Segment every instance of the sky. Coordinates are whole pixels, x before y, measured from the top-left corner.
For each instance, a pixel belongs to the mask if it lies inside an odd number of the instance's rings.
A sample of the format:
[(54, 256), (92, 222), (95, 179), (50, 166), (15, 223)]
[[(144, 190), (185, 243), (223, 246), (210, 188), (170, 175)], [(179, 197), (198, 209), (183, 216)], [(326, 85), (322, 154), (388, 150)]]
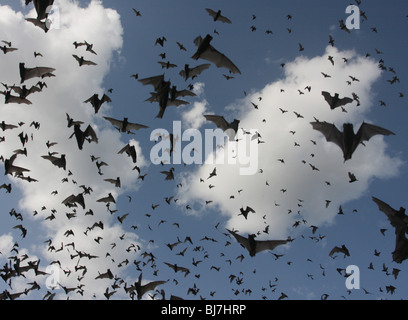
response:
[[(137, 1), (81, 1), (55, 0), (50, 19), (54, 22), (47, 33), (25, 19), (37, 17), (34, 6), (23, 1), (1, 1), (0, 5), (0, 41), (10, 41), (15, 51), (0, 54), (1, 91), (20, 83), (19, 63), (24, 62), (27, 68), (46, 67), (55, 69), (51, 77), (29, 79), (23, 83), (29, 88), (42, 80), (47, 87), (28, 96), (29, 104), (7, 103), (0, 97), (1, 120), (18, 127), (1, 133), (0, 152), (4, 160), (25, 149), (27, 154), (18, 154), (13, 164), (31, 170), (23, 174), (37, 180), (31, 182), (11, 175), (3, 174), (0, 183), (11, 184), (13, 190), (0, 189), (0, 200), (3, 205), (0, 228), (0, 263), (2, 276), (20, 260), (20, 266), (39, 261), (38, 269), (48, 274), (39, 275), (32, 270), (0, 282), (0, 290), (22, 299), (100, 299), (168, 299), (173, 295), (184, 299), (249, 300), (317, 300), (406, 299), (407, 261), (398, 264), (391, 259), (396, 244), (394, 229), (371, 197), (377, 197), (396, 209), (406, 206), (407, 175), (405, 138), (408, 132), (403, 122), (406, 112), (407, 42), (400, 36), (408, 26), (406, 2), (364, 1), (353, 9), (358, 15), (346, 10), (350, 1), (337, 1), (329, 7), (325, 1), (240, 1)], [(351, 159), (344, 161), (340, 148), (311, 127), (314, 121), (328, 121), (341, 130), (343, 123), (352, 123), (356, 131), (364, 121), (391, 130), (395, 135), (377, 135), (357, 147)], [(193, 96), (178, 97), (186, 104), (167, 107), (163, 118), (157, 118), (159, 103), (147, 101), (155, 88), (138, 80), (161, 75), (179, 90), (188, 89)], [(240, 72), (235, 74), (204, 59), (191, 59), (197, 49), (194, 39), (208, 34), (213, 37), (211, 45), (233, 62)], [(285, 244), (252, 256), (228, 233), (227, 228), (243, 236), (256, 233), (256, 240), (290, 240)], [(240, 120), (235, 142), (213, 136), (216, 125), (205, 118), (207, 114), (224, 116), (227, 121)], [(78, 147), (73, 127), (68, 127), (67, 116), (80, 122), (83, 131), (90, 125), (99, 140), (85, 143), (81, 151)], [(331, 110), (321, 91), (357, 99), (341, 108)], [(104, 116), (148, 126), (131, 133), (119, 132)], [(140, 297), (129, 291), (141, 274), (143, 285), (153, 281), (164, 281)], [(193, 79), (185, 79), (179, 74), (187, 63), (191, 68), (206, 63), (211, 66)], [(110, 96), (97, 112), (87, 100), (95, 94)], [(52, 152), (56, 158), (65, 155), (67, 168), (60, 168), (42, 157)], [(63, 203), (71, 195), (82, 195), (86, 205), (67, 206)], [(213, 21), (205, 8), (220, 12), (232, 22)], [(127, 145), (134, 146), (137, 154), (136, 162), (125, 153), (118, 153)], [(334, 247), (345, 245), (351, 255), (329, 254)], [(347, 31), (340, 29), (339, 20), (351, 22), (356, 28)], [(92, 61), (97, 64), (80, 66), (73, 55)], [(84, 46), (74, 47), (74, 41), (92, 44), (93, 54)], [(175, 272), (168, 264), (186, 268), (190, 273)], [(108, 204), (99, 200), (111, 194), (115, 201)], [(254, 210), (245, 218), (240, 212), (248, 207)], [(173, 171), (174, 179), (166, 180), (165, 171)], [(171, 68), (162, 67), (158, 61), (177, 65)], [(120, 187), (107, 181), (120, 177)], [(349, 182), (349, 173), (353, 173), (358, 181)], [(175, 137), (171, 156), (170, 133)], [(357, 286), (351, 289), (346, 286), (353, 279)], [(114, 277), (98, 279), (109, 271)], [(28, 232), (23, 236), (19, 224)], [(24, 144), (19, 138), (28, 134)], [(156, 40), (166, 38), (162, 46)]]

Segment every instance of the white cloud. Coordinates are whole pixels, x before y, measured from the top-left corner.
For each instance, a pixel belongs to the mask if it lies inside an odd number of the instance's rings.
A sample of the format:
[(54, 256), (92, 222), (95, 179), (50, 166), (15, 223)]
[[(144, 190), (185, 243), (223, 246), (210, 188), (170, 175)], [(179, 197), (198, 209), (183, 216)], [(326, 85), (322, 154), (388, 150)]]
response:
[[(217, 207), (221, 213), (228, 218), (227, 227), (237, 229), (243, 233), (249, 232), (253, 233), (260, 232), (265, 237), (286, 237), (291, 234), (293, 224), (304, 219), (307, 223), (300, 222), (300, 226), (319, 225), (332, 222), (338, 211), (339, 205), (360, 197), (367, 189), (369, 184), (373, 178), (386, 178), (397, 174), (401, 163), (400, 159), (389, 157), (386, 153), (386, 140), (393, 137), (376, 136), (366, 143), (366, 147), (360, 146), (350, 160), (344, 163), (341, 151), (335, 144), (327, 142), (319, 132), (312, 129), (310, 123), (315, 117), (321, 121), (333, 122), (341, 129), (343, 122), (352, 122), (357, 130), (363, 121), (372, 122), (366, 115), (372, 104), (373, 94), (370, 87), (380, 77), (380, 71), (375, 61), (359, 56), (354, 51), (339, 51), (335, 48), (327, 47), (323, 55), (312, 58), (299, 57), (294, 61), (286, 64), (284, 78), (267, 85), (263, 89), (248, 96), (244, 99), (226, 107), (236, 112), (237, 118), (241, 120), (240, 127), (252, 133), (259, 132), (264, 143), (259, 144), (258, 171), (255, 175), (240, 175), (241, 165), (217, 165), (217, 176), (206, 180), (215, 165), (203, 165), (193, 173), (184, 176), (183, 191), (178, 194), (180, 205), (198, 203), (194, 208), (199, 211), (207, 208), (205, 201), (212, 200), (212, 208)], [(351, 97), (353, 92), (359, 96), (360, 106), (355, 102), (345, 106), (347, 113), (339, 109), (331, 110), (321, 94), (323, 90)], [(240, 213), (240, 208), (248, 206), (252, 207), (257, 213), (249, 213), (247, 221)], [(358, 181), (351, 184), (348, 178), (348, 171), (356, 174)], [(351, 80), (350, 76), (358, 77), (359, 81), (353, 81), (350, 86), (347, 82)], [(269, 225), (269, 236), (262, 233), (266, 225)], [(334, 57), (334, 67), (328, 59), (329, 55)], [(251, 108), (251, 102), (258, 104), (258, 109)], [(321, 72), (329, 74), (331, 78), (324, 78)], [(330, 206), (326, 208), (326, 200), (331, 200)], [(297, 117), (294, 112), (301, 114), (301, 118)], [(348, 59), (347, 63), (343, 62), (343, 57)], [(305, 87), (311, 86), (310, 93)], [(284, 159), (284, 164), (277, 159)], [(320, 170), (313, 170), (311, 165)], [(288, 112), (283, 113), (279, 108)], [(381, 122), (375, 121), (378, 126)], [(311, 140), (316, 141), (315, 146)]]
[(205, 100), (198, 102), (194, 102), (192, 107), (187, 111), (182, 112), (183, 127), (193, 129), (198, 129), (202, 126), (205, 121), (205, 119), (203, 115), (206, 111), (206, 108), (208, 104), (206, 100)]

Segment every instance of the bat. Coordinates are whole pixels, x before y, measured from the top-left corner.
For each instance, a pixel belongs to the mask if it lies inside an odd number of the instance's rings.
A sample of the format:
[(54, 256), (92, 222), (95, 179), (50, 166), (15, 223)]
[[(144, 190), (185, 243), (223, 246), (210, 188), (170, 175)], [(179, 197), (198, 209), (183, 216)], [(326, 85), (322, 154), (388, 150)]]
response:
[(240, 214), (237, 215), (241, 215), (244, 216), (244, 217), (246, 220), (248, 215), (251, 211), (251, 213), (255, 213), (255, 209), (254, 211), (251, 207), (247, 206), (246, 209), (240, 208)]
[(75, 195), (73, 194), (68, 197), (62, 201), (62, 205), (63, 204), (67, 207), (71, 208), (72, 207), (77, 207), (77, 204), (81, 205), (82, 208), (85, 209), (85, 201), (83, 195), (83, 193), (79, 193), (81, 194)]
[(336, 253), (343, 253), (345, 257), (346, 256), (350, 256), (349, 250), (347, 249), (345, 245), (343, 245), (340, 247), (336, 246), (330, 251), (329, 256), (331, 257)]
[(118, 153), (119, 154), (123, 154), (125, 151), (127, 155), (132, 158), (133, 163), (136, 163), (137, 159), (137, 155), (135, 147), (132, 145), (128, 144), (122, 148)]
[(402, 207), (397, 211), (389, 205), (376, 197), (372, 197), (372, 199), (377, 205), (380, 211), (385, 213), (392, 226), (395, 228), (396, 242), (394, 251), (392, 252), (393, 262), (401, 263), (408, 258), (408, 240), (406, 236), (408, 224), (408, 217), (405, 213), (406, 209)]
[(211, 9), (207, 8), (205, 9), (211, 17), (213, 17), (214, 22), (215, 21), (219, 21), (225, 23), (231, 24), (232, 23), (231, 20), (221, 14), (221, 10), (215, 11)]
[(170, 268), (174, 270), (175, 273), (180, 272), (184, 273), (185, 275), (184, 274), (185, 278), (190, 272), (191, 271), (187, 268), (176, 265), (178, 264), (173, 264), (175, 265), (165, 262), (163, 263), (165, 264), (170, 267)]
[(0, 128), (3, 130), (1, 131), (16, 129), (14, 128), (18, 128), (18, 126), (10, 124), (6, 124), (4, 120), (1, 122), (0, 123)]
[(27, 5), (33, 1), (34, 3), (34, 7), (37, 13), (37, 18), (38, 20), (42, 20), (47, 18), (50, 10), (49, 11), (49, 7), (53, 5), (54, 1), (55, 0), (26, 0), (25, 3)]
[(66, 161), (65, 154), (62, 154), (60, 158), (54, 156), (46, 155), (41, 157), (43, 158), (50, 161), (52, 164), (60, 168), (64, 168), (62, 169), (66, 170)]
[(167, 68), (165, 69), (174, 68), (178, 66), (175, 64), (173, 64), (168, 61), (169, 62), (158, 61), (158, 62), (162, 67), (162, 69)]
[(238, 69), (232, 61), (209, 44), (213, 38), (211, 35), (207, 34), (204, 40), (200, 35), (194, 40), (194, 44), (198, 47), (196, 53), (191, 57), (196, 60), (200, 58), (211, 62), (215, 64), (219, 68), (224, 68), (228, 69), (231, 73), (236, 74), (241, 74), (240, 70)]
[(353, 99), (349, 98), (350, 97), (345, 97), (341, 99), (340, 100), (339, 95), (337, 92), (333, 97), (329, 92), (325, 91), (321, 91), (323, 92), (321, 93), (326, 101), (329, 105), (332, 110), (336, 108), (340, 107), (349, 103), (353, 102)]
[(79, 66), (88, 65), (98, 65), (94, 62), (89, 60), (85, 60), (83, 56), (80, 57), (74, 54), (72, 56), (76, 59), (79, 64)]
[(235, 232), (228, 229), (226, 229), (230, 234), (234, 236), (238, 243), (242, 245), (245, 249), (247, 249), (251, 257), (253, 257), (258, 253), (265, 250), (272, 250), (276, 248), (277, 246), (287, 244), (288, 240), (271, 240), (261, 241), (255, 240), (256, 235), (252, 234), (253, 235), (248, 235), (248, 239), (240, 235)]
[(179, 72), (180, 76), (182, 76), (185, 80), (185, 81), (190, 78), (193, 79), (199, 75), (205, 70), (209, 68), (212, 65), (210, 64), (202, 64), (192, 68), (189, 67), (189, 64), (185, 64), (184, 69)]
[(344, 161), (351, 159), (352, 155), (360, 144), (371, 139), (374, 135), (395, 135), (394, 133), (388, 130), (375, 125), (369, 124), (363, 122), (360, 127), (356, 134), (354, 133), (353, 124), (349, 123), (343, 123), (343, 132), (339, 131), (334, 124), (323, 122), (317, 121), (319, 122), (311, 122), (313, 129), (321, 132), (326, 138), (327, 142), (332, 142), (339, 146), (343, 153)]
[(118, 120), (113, 118), (107, 117), (103, 117), (104, 119), (108, 121), (117, 128), (120, 132), (124, 132), (131, 133), (131, 130), (138, 130), (144, 128), (148, 128), (150, 127), (140, 124), (128, 122), (128, 118), (125, 117), (123, 120)]
[(191, 96), (192, 97), (196, 96), (196, 94), (192, 92), (191, 91), (186, 89), (182, 90), (179, 91), (175, 85), (173, 85), (170, 90), (169, 95), (170, 93), (170, 101), (176, 101), (176, 98), (181, 97)]
[(109, 268), (106, 273), (102, 273), (102, 275), (98, 270), (98, 274), (100, 274), (94, 279), (113, 279), (114, 277), (111, 271), (110, 270)]
[(74, 127), (74, 133), (69, 137), (70, 139), (75, 135), (77, 141), (78, 147), (81, 151), (83, 149), (83, 145), (86, 139), (90, 144), (93, 141), (98, 144), (98, 139), (95, 132), (91, 126), (92, 125), (88, 125), (88, 127), (84, 130), (86, 131), (82, 131), (80, 127), (80, 124), (75, 124)]
[(230, 141), (233, 141), (238, 130), (238, 126), (240, 122), (240, 120), (234, 119), (234, 121), (230, 123), (226, 121), (224, 117), (223, 116), (215, 115), (204, 115), (205, 119), (212, 122), (219, 128), (225, 132), (229, 138)]
[(112, 194), (110, 193), (109, 192), (108, 196), (98, 199), (96, 202), (100, 202), (109, 203), (111, 202), (116, 203), (116, 202)]
[(2, 50), (4, 54), (18, 50), (18, 48), (15, 48), (9, 47), (5, 45), (2, 47), (0, 47), (0, 50)]
[(19, 70), (21, 81), (21, 83), (23, 83), (27, 80), (37, 77), (43, 77), (48, 74), (52, 74), (52, 72), (56, 70), (54, 68), (46, 67), (41, 67), (27, 68), (25, 67), (25, 63), (20, 63), (19, 66)]
[(103, 95), (101, 99), (100, 100), (98, 94), (94, 94), (93, 96), (83, 102), (86, 103), (91, 103), (95, 111), (95, 113), (99, 113), (98, 112), (104, 102), (112, 102), (110, 98), (110, 97), (105, 94)]
[(42, 21), (35, 18), (26, 18), (25, 20), (32, 23), (36, 26), (43, 30), (46, 34), (50, 29), (50, 27), (51, 21), (49, 20)]
[(158, 286), (167, 282), (168, 281), (154, 281), (147, 283), (143, 285), (141, 284), (142, 280), (142, 272), (139, 277), (137, 282), (135, 282), (134, 287), (138, 295), (138, 300), (140, 300), (146, 292), (153, 290)]
[(2, 94), (5, 96), (5, 104), (13, 103), (22, 104), (26, 104), (28, 105), (33, 104), (29, 100), (23, 97), (15, 96), (11, 94), (11, 91), (3, 91), (5, 92), (0, 92)]
[(5, 159), (4, 163), (5, 171), (5, 175), (14, 173), (17, 176), (23, 175), (24, 172), (28, 172), (31, 170), (16, 166), (12, 165), (17, 157), (17, 153), (14, 154), (9, 159)]

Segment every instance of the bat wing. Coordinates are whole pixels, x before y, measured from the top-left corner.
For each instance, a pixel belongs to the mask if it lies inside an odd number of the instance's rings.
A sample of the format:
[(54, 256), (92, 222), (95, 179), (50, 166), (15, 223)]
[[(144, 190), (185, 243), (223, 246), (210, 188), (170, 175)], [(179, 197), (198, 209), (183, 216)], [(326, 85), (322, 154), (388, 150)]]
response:
[(232, 235), (233, 235), (237, 242), (243, 246), (243, 247), (249, 251), (250, 251), (250, 244), (248, 239), (228, 229), (226, 230)]
[(32, 68), (24, 68), (24, 77), (22, 80), (23, 83), (26, 80), (37, 77), (41, 77), (46, 74), (51, 73), (56, 70), (54, 68), (46, 67), (36, 67)]
[(114, 119), (115, 118), (106, 117), (104, 116), (103, 118), (108, 121), (113, 125), (119, 128), (121, 128), (123, 124), (124, 123), (120, 120)]
[(213, 115), (205, 115), (203, 116), (207, 119), (206, 120), (213, 122), (216, 126), (224, 131), (228, 130), (229, 128), (229, 124), (225, 119), (223, 116)]
[(322, 91), (321, 93), (323, 96), (325, 100), (330, 106), (331, 107), (332, 107), (333, 99), (333, 98), (330, 93), (326, 91)]
[(236, 66), (230, 59), (210, 45), (209, 45), (207, 49), (203, 52), (200, 54), (200, 58), (209, 61), (213, 63), (219, 68), (224, 68), (228, 69), (231, 73), (236, 74), (241, 74), (240, 70), (236, 67)]
[(150, 127), (141, 124), (133, 123), (128, 123), (127, 127), (127, 131), (136, 130), (148, 128)]
[(144, 85), (153, 85), (156, 91), (160, 86), (160, 85), (164, 80), (164, 75), (158, 75), (160, 76), (155, 76), (142, 79), (137, 80)]
[(94, 130), (91, 126), (92, 125), (88, 125), (88, 126), (84, 132), (84, 137), (89, 137), (91, 138), (90, 141), (94, 141), (94, 142), (98, 143), (98, 139)]
[(256, 241), (256, 245), (255, 250), (256, 253), (266, 250), (272, 250), (276, 248), (277, 246), (287, 244), (288, 241), (286, 240), (268, 240), (264, 241)]
[(384, 212), (385, 213), (391, 224), (394, 228), (406, 227), (408, 223), (408, 218), (402, 211), (398, 211), (393, 208), (388, 204), (381, 200), (375, 197), (372, 197), (372, 199), (377, 205), (380, 211)]
[(321, 132), (325, 137), (328, 142), (332, 142), (336, 144), (343, 150), (344, 150), (343, 137), (343, 133), (338, 130), (334, 124), (331, 124), (326, 122), (322, 122), (318, 121), (320, 122), (311, 122), (313, 129)]
[(220, 14), (218, 16), (218, 13), (211, 9), (207, 8), (205, 9), (212, 18), (216, 19), (216, 21), (220, 21), (224, 23), (228, 23), (231, 24), (232, 22), (226, 17)]
[(83, 60), (82, 64), (85, 65), (96, 65), (98, 64), (94, 62), (89, 60)]
[[(211, 65), (212, 64), (202, 64), (190, 69), (189, 76), (191, 77), (195, 77), (201, 74), (204, 70), (208, 69)], [(184, 70), (183, 71), (184, 73)]]
[(358, 143), (365, 141), (367, 141), (376, 135), (384, 135), (386, 136), (391, 135), (395, 135), (396, 134), (388, 130), (378, 126), (366, 123), (363, 123), (360, 127), (356, 135), (358, 139)]
[(340, 107), (341, 106), (346, 105), (353, 102), (353, 99), (348, 97), (345, 97), (341, 99), (336, 103), (336, 107)]
[(343, 252), (342, 248), (341, 248), (337, 246), (336, 246), (330, 251), (329, 256), (332, 256), (336, 253), (343, 253)]

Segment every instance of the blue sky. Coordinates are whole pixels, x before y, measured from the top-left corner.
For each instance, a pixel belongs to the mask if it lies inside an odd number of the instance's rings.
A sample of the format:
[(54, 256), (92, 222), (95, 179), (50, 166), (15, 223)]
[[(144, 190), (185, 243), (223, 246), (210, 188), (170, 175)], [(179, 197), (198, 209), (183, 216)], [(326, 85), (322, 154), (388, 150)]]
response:
[[(408, 26), (407, 5), (402, 0), (386, 6), (383, 1), (363, 1), (359, 8), (368, 18), (360, 20), (360, 29), (347, 33), (340, 29), (338, 20), (347, 20), (347, 1), (337, 1), (329, 7), (325, 1), (256, 1), (207, 1), (203, 2), (179, 1), (100, 2), (56, 0), (60, 15), (60, 28), (45, 33), (23, 19), (35, 16), (34, 7), (10, 1), (1, 1), (1, 40), (11, 41), (19, 49), (1, 57), (2, 83), (19, 83), (18, 64), (56, 67), (56, 78), (46, 78), (48, 88), (32, 97), (33, 106), (0, 104), (3, 117), (7, 123), (26, 122), (20, 128), (4, 132), (6, 140), (0, 144), (0, 151), (6, 160), (21, 146), (17, 136), (22, 131), (33, 134), (34, 138), (27, 143), (28, 157), (18, 156), (18, 164), (31, 170), (30, 175), (40, 181), (36, 184), (5, 175), (0, 182), (13, 184), (12, 193), (0, 192), (4, 210), (0, 231), (0, 263), (3, 267), (14, 256), (41, 259), (41, 271), (58, 260), (61, 286), (80, 289), (66, 294), (60, 289), (53, 290), (59, 299), (104, 299), (105, 290), (113, 291), (114, 280), (94, 280), (97, 275), (109, 269), (122, 281), (111, 299), (129, 299), (124, 289), (136, 281), (140, 273), (133, 261), (142, 269), (144, 281), (169, 280), (156, 289), (187, 299), (277, 299), (284, 293), (291, 299), (320, 299), (324, 293), (331, 299), (405, 299), (408, 293), (402, 284), (406, 283), (406, 260), (401, 264), (393, 263), (394, 230), (370, 197), (376, 196), (397, 209), (405, 204), (407, 184), (405, 126), (403, 121), (406, 111), (406, 44), (400, 36)], [(256, 175), (239, 175), (240, 164), (217, 164), (217, 176), (207, 180), (215, 165), (152, 164), (150, 152), (155, 144), (151, 139), (152, 130), (158, 129), (173, 130), (173, 121), (181, 121), (182, 134), (188, 129), (214, 129), (214, 125), (203, 120), (206, 113), (223, 115), (228, 120), (241, 119), (240, 128), (260, 133), (265, 143), (257, 145)], [(339, 129), (346, 120), (358, 126), (365, 120), (395, 132), (394, 136), (376, 137), (357, 149), (351, 160), (344, 162), (338, 147), (326, 141), (310, 124), (314, 117), (336, 124)], [(227, 81), (223, 76), (229, 72), (213, 65), (195, 79), (185, 81), (178, 73), (186, 63), (194, 66), (208, 61), (190, 59), (196, 49), (193, 39), (207, 34), (213, 35), (212, 45), (235, 63), (242, 73)], [(167, 108), (163, 119), (157, 119), (158, 104), (145, 101), (153, 90), (129, 76), (137, 73), (140, 79), (163, 74), (180, 90), (194, 84), (196, 96), (184, 98), (189, 105)], [(259, 232), (259, 240), (291, 238), (295, 240), (270, 252), (261, 252), (252, 258), (233, 238), (226, 235), (226, 228), (237, 230), (243, 235)], [(99, 138), (98, 144), (88, 143), (79, 151), (66, 124), (66, 113), (78, 120), (92, 124)], [(42, 288), (21, 298), (40, 299), (47, 293), (46, 276), (35, 276), (30, 270), (26, 277), (13, 278), (11, 284), (0, 282), (0, 291), (23, 292), (35, 280)], [(49, 151), (45, 146), (46, 140), (57, 141), (54, 151), (67, 154), (68, 167), (72, 172), (68, 183), (61, 182), (67, 173), (40, 158)], [(80, 184), (93, 187), (94, 193), (85, 196), (87, 209), (77, 208), (77, 218), (67, 219), (65, 214), (71, 210), (60, 203), (68, 196), (81, 192)], [(346, 112), (331, 110), (320, 94), (323, 89), (346, 97), (356, 92), (362, 103), (346, 105)], [(131, 135), (117, 132), (102, 116), (124, 119), (149, 126)], [(345, 277), (336, 270), (356, 265), (360, 271), (360, 289), (346, 290)], [(116, 153), (127, 143), (135, 145), (138, 152), (137, 164), (146, 178), (141, 182), (130, 158)], [(104, 104), (97, 115), (84, 101), (95, 93), (109, 95), (113, 102)], [(213, 22), (204, 8), (220, 9), (233, 23)], [(96, 201), (110, 192), (117, 198), (112, 213)], [(80, 54), (99, 64), (95, 66), (78, 67), (71, 54)], [(96, 56), (72, 45), (74, 40), (93, 42)], [(345, 244), (351, 256), (329, 257), (330, 249)], [(109, 164), (100, 176), (89, 155), (98, 156)], [(177, 65), (174, 69), (162, 69), (158, 62), (165, 51), (167, 60)], [(99, 256), (92, 260), (75, 257), (72, 241), (77, 250)], [(97, 221), (104, 221), (105, 230), (93, 230), (84, 235), (83, 231)], [(189, 268), (190, 274), (175, 273), (164, 262)], [(175, 180), (165, 181), (161, 171), (174, 167)], [(256, 209), (246, 220), (238, 214), (245, 205)], [(102, 179), (121, 177), (122, 187), (116, 188)], [(21, 223), (29, 232), (24, 240), (14, 227)], [(74, 271), (77, 265), (87, 265), (88, 273), (80, 280), (81, 271)], [(22, 222), (7, 214), (13, 208), (24, 216)], [(63, 244), (61, 252), (50, 251), (45, 242), (49, 238), (57, 249)], [(53, 208), (57, 211), (55, 221), (44, 221)], [(35, 119), (41, 120), (40, 131), (28, 126)], [(347, 174), (351, 170), (359, 180), (349, 184)], [(142, 254), (150, 251), (155, 257), (153, 265)], [(155, 44), (156, 39), (163, 36), (167, 39), (163, 47)], [(189, 147), (191, 141), (179, 141), (182, 150)], [(396, 280), (391, 273), (394, 267), (401, 270)], [(385, 290), (390, 284), (397, 288), (392, 295)], [(33, 58), (33, 51), (41, 51), (45, 57)], [(199, 290), (195, 296), (187, 291), (195, 285)], [(361, 80), (348, 85), (349, 75)], [(75, 236), (63, 236), (66, 230), (74, 230)], [(166, 245), (181, 241), (172, 251)], [(335, 39), (334, 48), (329, 43), (329, 34)], [(177, 42), (184, 45), (188, 51), (180, 51)], [(315, 234), (311, 233), (311, 225), (319, 226)], [(334, 55), (334, 67), (326, 58)], [(400, 83), (388, 83), (397, 75)], [(122, 224), (116, 219), (128, 213)], [(313, 171), (308, 163), (318, 166), (319, 171)], [(381, 58), (387, 71), (378, 67)], [(172, 196), (174, 200), (167, 205), (165, 198)], [(294, 111), (303, 115), (304, 119), (296, 118)], [(93, 216), (83, 214), (90, 209), (94, 211)], [(340, 204), (345, 215), (337, 214)], [(139, 10), (142, 16), (137, 16), (131, 8)], [(285, 164), (278, 163), (277, 158), (285, 158)], [(320, 241), (309, 237), (323, 235)], [(320, 72), (331, 74), (326, 80)], [(11, 251), (17, 241), (18, 251)], [(290, 110), (283, 115), (279, 108)], [(183, 242), (189, 236), (193, 243)], [(379, 232), (386, 227), (385, 237)], [(99, 244), (93, 239), (103, 237)], [(305, 49), (299, 52), (299, 42)], [(371, 262), (375, 270), (367, 269)], [(191, 262), (203, 260), (196, 266)], [(268, 225), (269, 233), (262, 232)], [(325, 200), (331, 201), (326, 209)]]

